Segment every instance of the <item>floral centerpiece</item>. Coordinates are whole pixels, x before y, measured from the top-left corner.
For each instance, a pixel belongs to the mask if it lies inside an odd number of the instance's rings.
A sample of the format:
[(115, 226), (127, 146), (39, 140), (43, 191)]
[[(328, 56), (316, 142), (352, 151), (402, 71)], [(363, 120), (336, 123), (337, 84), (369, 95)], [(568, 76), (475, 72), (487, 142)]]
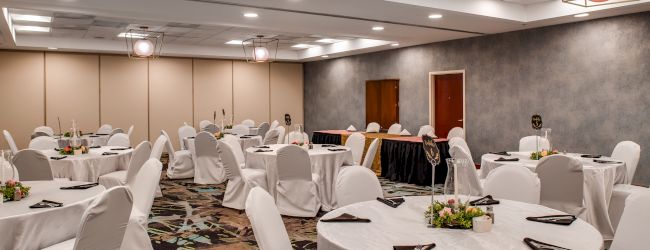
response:
[(62, 155), (75, 155), (75, 151), (79, 152), (82, 154), (86, 154), (90, 151), (89, 150), (86, 146), (73, 147), (71, 146), (67, 146), (59, 150), (59, 153)]
[(305, 142), (297, 141), (298, 140), (291, 142), (291, 144), (299, 146), (304, 146), (305, 144)]
[[(0, 190), (3, 194), (4, 195), (4, 199), (9, 200), (15, 200), (16, 197), (13, 197), (17, 194), (22, 196), (20, 196), (21, 199), (28, 196), (29, 195), (30, 187), (24, 185), (16, 180), (11, 179), (6, 181), (5, 186), (0, 186)], [(16, 193), (16, 187), (18, 187), (20, 191), (21, 192)]]
[(217, 133), (214, 133), (215, 138), (218, 139), (222, 139), (224, 137), (224, 133), (220, 132), (215, 132)]
[(426, 220), (432, 226), (436, 228), (471, 229), (473, 225), (472, 218), (485, 215), (484, 211), (477, 207), (470, 206), (466, 203), (457, 202), (455, 199), (450, 199), (445, 202), (435, 201), (430, 205), (424, 215)]
[(539, 160), (544, 157), (560, 153), (557, 151), (559, 150), (543, 150), (541, 151), (532, 152), (530, 158), (530, 159), (535, 160)]

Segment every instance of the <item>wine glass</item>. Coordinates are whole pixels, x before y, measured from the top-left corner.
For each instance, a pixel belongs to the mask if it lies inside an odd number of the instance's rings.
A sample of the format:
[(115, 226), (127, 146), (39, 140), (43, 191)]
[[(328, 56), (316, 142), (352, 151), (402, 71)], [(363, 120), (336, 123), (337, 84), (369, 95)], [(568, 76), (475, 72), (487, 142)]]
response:
[(426, 134), (422, 136), (423, 146), (427, 158), (432, 168), (431, 174), (432, 172), (431, 199), (431, 203), (435, 202), (434, 201), (435, 189), (435, 170), (436, 166), (440, 163), (440, 154), (439, 149), (433, 137)]

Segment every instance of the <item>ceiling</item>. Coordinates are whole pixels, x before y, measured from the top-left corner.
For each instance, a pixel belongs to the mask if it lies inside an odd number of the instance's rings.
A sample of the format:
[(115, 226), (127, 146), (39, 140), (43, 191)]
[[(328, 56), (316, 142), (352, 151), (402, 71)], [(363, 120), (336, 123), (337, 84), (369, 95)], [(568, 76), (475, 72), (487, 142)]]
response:
[[(114, 53), (125, 54), (126, 42), (118, 34), (146, 25), (151, 30), (165, 33), (163, 55), (217, 58), (242, 58), (242, 46), (225, 44), (232, 40), (242, 40), (259, 35), (279, 39), (277, 58), (284, 61), (301, 61), (324, 60), (322, 56), (326, 55), (330, 58), (428, 43), (592, 19), (650, 10), (650, 0), (587, 8), (565, 4), (557, 0), (318, 0), (70, 0), (0, 0), (0, 48), (42, 50), (53, 48), (63, 51)], [(40, 23), (17, 20), (11, 16), (18, 14), (53, 17), (50, 23)], [(50, 27), (51, 32), (12, 32), (17, 25)], [(588, 12), (590, 16), (576, 19), (573, 15)], [(251, 18), (244, 17), (243, 13), (256, 13), (259, 17)], [(336, 39), (336, 43), (316, 41), (323, 38)], [(433, 14), (443, 15), (438, 19), (427, 18)], [(375, 26), (383, 26), (383, 31), (371, 30)], [(309, 45), (301, 48), (291, 47), (298, 44)]]

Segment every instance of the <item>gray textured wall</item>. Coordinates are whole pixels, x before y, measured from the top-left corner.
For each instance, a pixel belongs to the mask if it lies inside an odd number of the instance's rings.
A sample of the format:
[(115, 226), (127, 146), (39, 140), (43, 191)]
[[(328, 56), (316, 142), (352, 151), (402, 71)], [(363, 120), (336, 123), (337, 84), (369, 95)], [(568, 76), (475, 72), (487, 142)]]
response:
[(553, 143), (561, 150), (609, 155), (617, 142), (631, 139), (642, 146), (641, 160), (634, 183), (650, 184), (650, 153), (646, 150), (650, 145), (650, 12), (635, 14), (596, 20), (437, 43), (309, 63), (305, 63), (305, 123), (308, 131), (327, 129), (343, 129), (352, 124), (360, 129), (365, 128), (365, 81), (373, 79), (400, 78), (400, 122), (412, 133), (416, 133), (419, 126), (428, 123), (428, 72), (466, 69), (466, 106), (467, 140), (476, 159), (486, 152), (517, 149), (519, 138), (534, 133), (530, 127), (530, 116), (535, 113), (543, 115), (545, 127), (552, 128)]

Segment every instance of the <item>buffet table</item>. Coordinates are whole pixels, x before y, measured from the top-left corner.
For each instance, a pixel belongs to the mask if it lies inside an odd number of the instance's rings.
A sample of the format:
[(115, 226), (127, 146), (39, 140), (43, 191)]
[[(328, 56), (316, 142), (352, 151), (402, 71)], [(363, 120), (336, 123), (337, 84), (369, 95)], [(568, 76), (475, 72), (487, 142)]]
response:
[[(431, 185), (431, 166), (426, 157), (423, 146), (421, 137), (409, 136), (411, 137), (405, 137), (387, 138), (383, 140), (380, 152), (381, 156), (381, 176), (393, 181), (408, 183), (426, 186)], [(440, 153), (440, 163), (436, 168), (436, 184), (443, 184), (445, 180), (447, 171), (446, 159), (451, 157), (449, 154), (449, 147), (447, 139), (434, 139), (438, 146)]]

